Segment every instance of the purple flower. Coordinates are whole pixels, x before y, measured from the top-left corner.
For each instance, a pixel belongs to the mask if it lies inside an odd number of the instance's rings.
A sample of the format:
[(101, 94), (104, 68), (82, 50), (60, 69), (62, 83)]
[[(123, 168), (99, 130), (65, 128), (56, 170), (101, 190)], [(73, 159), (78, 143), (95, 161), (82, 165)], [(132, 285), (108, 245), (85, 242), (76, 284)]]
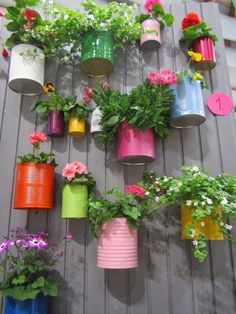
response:
[(65, 235), (65, 236), (67, 240), (72, 240), (73, 238), (72, 234), (69, 232)]
[(31, 248), (44, 249), (48, 247), (48, 243), (41, 238), (39, 237), (32, 237), (34, 238), (30, 238), (28, 241), (28, 243), (27, 243), (29, 248)]
[[(0, 255), (4, 254), (8, 249), (10, 245), (13, 245), (14, 243), (14, 241), (4, 240), (6, 241), (3, 241), (0, 245)], [(13, 244), (12, 243), (13, 241)]]

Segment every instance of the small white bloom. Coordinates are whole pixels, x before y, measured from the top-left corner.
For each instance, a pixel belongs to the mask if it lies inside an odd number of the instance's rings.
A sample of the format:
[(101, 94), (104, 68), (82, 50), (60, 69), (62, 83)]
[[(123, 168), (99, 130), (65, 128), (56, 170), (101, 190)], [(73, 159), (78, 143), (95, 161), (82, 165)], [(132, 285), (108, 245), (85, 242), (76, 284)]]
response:
[(200, 224), (203, 228), (205, 226), (205, 222), (202, 221)]
[(207, 199), (206, 196), (202, 195), (202, 197), (204, 200)]
[(193, 243), (194, 246), (197, 246), (198, 245), (198, 241), (196, 240), (194, 240)]
[(156, 203), (157, 201), (158, 203), (159, 198), (157, 195), (155, 198)]
[(224, 226), (224, 224), (221, 220), (220, 225), (220, 226)]
[(196, 166), (195, 165), (192, 169), (193, 171), (198, 172), (199, 170), (200, 169)]
[(222, 205), (226, 205), (228, 202), (226, 198), (224, 196), (223, 199), (221, 202)]
[(192, 201), (191, 200), (187, 200), (186, 203), (187, 206), (191, 206), (192, 205)]
[(198, 202), (194, 202), (193, 204), (194, 206), (198, 206)]
[(163, 182), (168, 182), (169, 179), (165, 176), (164, 175)]
[(146, 195), (148, 196), (150, 193), (149, 191), (146, 191), (145, 194)]
[(174, 192), (179, 192), (179, 188), (177, 187), (175, 187), (174, 190)]
[(196, 230), (192, 230), (191, 237), (193, 238), (194, 237), (196, 232), (194, 231)]
[(206, 205), (206, 202), (201, 202), (202, 207), (203, 206)]
[(231, 230), (232, 229), (232, 225), (225, 224), (225, 227), (227, 230)]
[(160, 192), (160, 188), (156, 188), (156, 191), (159, 192)]
[(209, 205), (213, 204), (212, 200), (209, 198), (206, 199), (207, 204), (209, 204)]

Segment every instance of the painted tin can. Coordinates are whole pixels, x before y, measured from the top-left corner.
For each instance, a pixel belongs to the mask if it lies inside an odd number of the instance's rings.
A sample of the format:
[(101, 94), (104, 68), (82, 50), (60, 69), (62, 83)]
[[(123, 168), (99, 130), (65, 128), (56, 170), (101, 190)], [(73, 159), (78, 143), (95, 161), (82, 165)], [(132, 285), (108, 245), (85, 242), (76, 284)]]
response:
[(47, 314), (48, 312), (48, 298), (41, 293), (37, 295), (35, 299), (31, 300), (32, 299), (28, 299), (24, 301), (17, 300), (13, 298), (9, 297), (5, 297), (5, 303), (4, 314)]
[(102, 225), (100, 229), (97, 246), (97, 267), (101, 268), (112, 269), (126, 269), (138, 267), (137, 229), (128, 226), (126, 218), (113, 218)]
[(127, 122), (122, 122), (119, 127), (118, 133), (117, 150), (117, 156), (118, 160), (126, 164), (143, 164), (147, 162), (153, 161), (155, 158), (155, 148), (154, 133), (153, 129), (148, 129), (145, 131), (135, 128), (130, 127)]
[(85, 120), (83, 119), (79, 119), (79, 120), (73, 117), (72, 116), (69, 120), (68, 132), (70, 136), (81, 137), (83, 137), (85, 134)]
[[(206, 240), (223, 240), (224, 238), (223, 234), (218, 223), (209, 217), (205, 217), (200, 221), (203, 223), (203, 227), (200, 223), (200, 222), (195, 225), (195, 231), (196, 235), (200, 232), (204, 234), (206, 238)], [(190, 226), (193, 222), (192, 219), (191, 208), (187, 206), (182, 204), (181, 207), (181, 235), (182, 239), (189, 239), (193, 240), (194, 238), (188, 236), (186, 232), (187, 225), (190, 224)]]
[(88, 187), (85, 185), (76, 184), (70, 183), (72, 184), (66, 184), (63, 189), (62, 196), (62, 212), (61, 214), (62, 218), (83, 218), (87, 217), (88, 205)]
[(160, 24), (157, 20), (153, 19), (148, 19), (144, 21), (143, 21), (141, 25), (142, 29), (141, 39), (140, 44), (142, 49), (145, 50), (151, 50), (151, 51), (159, 49), (161, 46), (161, 35)]
[(189, 77), (185, 76), (182, 80), (181, 84), (172, 86), (172, 88), (174, 93), (175, 99), (174, 103), (172, 104), (171, 111), (171, 117), (169, 123), (172, 127), (177, 128), (190, 128), (195, 126), (204, 122), (206, 120), (202, 93), (201, 84), (199, 81), (190, 79)]
[(52, 110), (49, 112), (48, 121), (48, 136), (53, 137), (59, 137), (63, 136), (63, 124), (64, 126), (63, 119), (63, 112), (59, 110)]
[[(39, 94), (43, 92), (44, 81), (44, 77), (45, 57), (44, 52), (40, 49), (34, 46), (26, 44), (20, 44), (13, 47), (11, 51), (11, 55), (9, 75), (9, 87), (15, 92), (24, 95), (30, 96)], [(25, 57), (20, 54), (25, 53), (29, 50), (36, 50), (35, 56), (31, 57), (32, 56)]]
[(215, 49), (214, 46), (212, 39), (209, 37), (203, 37), (196, 39), (193, 43), (193, 50), (198, 53), (201, 53), (202, 57), (202, 60), (198, 62), (194, 62), (192, 63), (193, 67), (197, 70), (206, 71), (208, 71), (215, 67), (216, 65)]
[(102, 113), (99, 108), (100, 107), (96, 107), (94, 111), (92, 112), (91, 119), (91, 130), (90, 128), (91, 133), (101, 132), (102, 130), (102, 125), (101, 127), (100, 122), (102, 117)]
[(101, 32), (97, 32), (92, 31), (85, 33), (82, 39), (81, 70), (90, 76), (97, 77), (107, 76), (111, 74), (113, 70), (114, 66), (114, 54), (113, 41), (111, 33), (107, 31)]

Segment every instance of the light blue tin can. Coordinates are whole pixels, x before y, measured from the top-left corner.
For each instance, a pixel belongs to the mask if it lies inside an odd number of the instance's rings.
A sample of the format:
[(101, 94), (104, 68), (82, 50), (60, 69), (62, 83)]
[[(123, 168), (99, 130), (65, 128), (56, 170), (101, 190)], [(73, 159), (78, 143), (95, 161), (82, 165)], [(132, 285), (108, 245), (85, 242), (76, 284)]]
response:
[(190, 128), (202, 123), (206, 120), (202, 94), (201, 83), (186, 76), (182, 80), (181, 84), (173, 86), (173, 90), (175, 97), (175, 101), (172, 106), (171, 111), (171, 117), (169, 123), (172, 127), (177, 128)]

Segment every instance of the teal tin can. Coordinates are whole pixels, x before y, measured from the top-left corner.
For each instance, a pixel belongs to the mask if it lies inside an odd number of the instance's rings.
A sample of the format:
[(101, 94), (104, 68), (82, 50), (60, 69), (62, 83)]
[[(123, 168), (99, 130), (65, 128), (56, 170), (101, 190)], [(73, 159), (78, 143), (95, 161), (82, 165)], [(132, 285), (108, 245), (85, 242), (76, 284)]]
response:
[(82, 40), (81, 66), (82, 71), (90, 76), (95, 77), (101, 77), (110, 75), (112, 73), (114, 66), (114, 48), (112, 36), (109, 31), (99, 32), (91, 31), (84, 34)]
[(175, 100), (171, 108), (171, 117), (169, 123), (172, 127), (177, 128), (190, 128), (200, 124), (204, 122), (206, 118), (205, 115), (204, 105), (202, 93), (201, 85), (200, 81), (194, 80), (186, 76), (184, 76), (181, 83), (172, 87), (175, 98)]

